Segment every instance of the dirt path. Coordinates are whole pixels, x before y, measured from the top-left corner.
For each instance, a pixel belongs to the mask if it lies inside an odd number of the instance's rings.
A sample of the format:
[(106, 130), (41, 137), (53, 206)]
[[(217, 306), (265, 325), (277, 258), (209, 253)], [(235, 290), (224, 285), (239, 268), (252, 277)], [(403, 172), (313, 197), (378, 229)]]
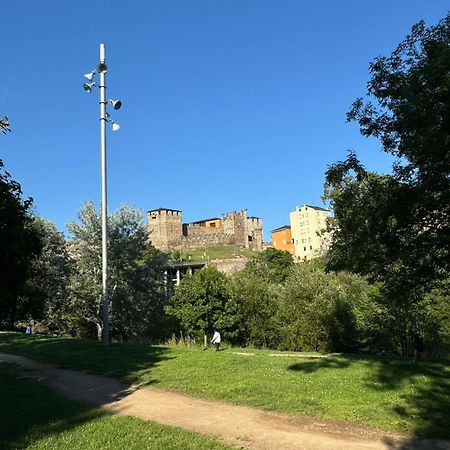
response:
[(76, 400), (110, 411), (111, 413), (137, 417), (190, 430), (220, 439), (229, 444), (244, 449), (265, 449), (289, 450), (293, 449), (350, 450), (358, 449), (369, 450), (391, 449), (400, 450), (424, 449), (435, 450), (450, 450), (450, 442), (441, 440), (427, 440), (386, 433), (344, 422), (332, 421), (317, 421), (301, 416), (272, 413), (251, 408), (198, 399), (180, 394), (147, 387), (138, 389), (113, 379), (55, 367), (38, 363), (23, 357), (0, 353), (0, 362), (14, 363), (21, 367), (25, 376), (36, 379), (50, 386), (60, 393)]

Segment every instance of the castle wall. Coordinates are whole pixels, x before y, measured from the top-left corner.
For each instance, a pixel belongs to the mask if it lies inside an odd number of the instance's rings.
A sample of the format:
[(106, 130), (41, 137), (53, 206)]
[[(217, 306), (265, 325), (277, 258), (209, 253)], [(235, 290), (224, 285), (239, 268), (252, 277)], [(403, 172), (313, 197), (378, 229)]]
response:
[(220, 219), (216, 219), (200, 222), (181, 224), (181, 211), (165, 209), (159, 209), (148, 212), (148, 223), (149, 241), (157, 248), (162, 250), (179, 249), (193, 249), (202, 247), (224, 245), (233, 245), (261, 251), (263, 246), (262, 221), (257, 218), (248, 218), (246, 209), (223, 214)]
[(231, 259), (223, 259), (211, 261), (211, 265), (216, 268), (221, 272), (229, 276), (233, 274), (243, 270), (248, 260), (247, 258), (233, 258)]

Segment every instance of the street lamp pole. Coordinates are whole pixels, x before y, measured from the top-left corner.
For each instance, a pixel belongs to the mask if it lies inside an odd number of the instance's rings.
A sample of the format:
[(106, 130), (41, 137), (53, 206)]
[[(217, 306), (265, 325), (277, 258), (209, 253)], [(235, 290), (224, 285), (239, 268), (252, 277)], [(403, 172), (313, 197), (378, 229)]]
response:
[[(102, 42), (100, 45), (100, 61), (97, 69), (83, 75), (88, 81), (83, 84), (83, 89), (88, 93), (92, 92), (93, 88), (98, 86), (100, 91), (100, 126), (101, 160), (101, 211), (102, 233), (102, 316), (103, 326), (102, 341), (104, 345), (109, 345), (110, 341), (109, 307), (108, 288), (107, 259), (108, 226), (107, 215), (107, 174), (106, 139), (106, 122), (112, 124), (112, 131), (118, 131), (121, 126), (112, 120), (111, 116), (107, 113), (106, 107), (109, 102), (116, 111), (120, 109), (122, 104), (120, 100), (107, 99), (106, 94), (106, 78), (107, 66), (105, 62), (105, 46)], [(97, 72), (99, 77), (99, 84), (93, 81)]]
[[(106, 111), (106, 86), (105, 81), (106, 75), (105, 52), (105, 45), (101, 42), (100, 47), (99, 83), (100, 95), (100, 124), (101, 146), (101, 190), (102, 230), (102, 302), (103, 309), (102, 312), (103, 326), (102, 343), (108, 346), (110, 342), (109, 321), (109, 309), (108, 286), (107, 263), (107, 243), (108, 239), (107, 208), (107, 170), (106, 147), (106, 124), (107, 120)], [(103, 66), (104, 70), (100, 70)]]

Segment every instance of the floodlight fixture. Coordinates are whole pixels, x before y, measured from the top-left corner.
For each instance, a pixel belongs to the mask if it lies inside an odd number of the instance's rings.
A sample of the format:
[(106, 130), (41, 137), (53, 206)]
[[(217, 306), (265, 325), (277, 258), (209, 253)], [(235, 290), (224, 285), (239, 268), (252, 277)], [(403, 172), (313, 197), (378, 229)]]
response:
[(83, 86), (84, 90), (89, 93), (92, 92), (93, 87), (97, 85), (96, 84), (95, 82), (90, 82), (92, 83), (84, 83)]
[(90, 73), (84, 74), (84, 77), (88, 79), (90, 83), (91, 82), (92, 82), (94, 76), (96, 72), (95, 70), (91, 71)]
[(115, 100), (109, 99), (109, 103), (112, 105), (115, 110), (119, 110), (121, 108), (122, 104), (121, 100)]
[(120, 129), (120, 125), (114, 122), (111, 122), (112, 127), (112, 131), (114, 132), (119, 130)]

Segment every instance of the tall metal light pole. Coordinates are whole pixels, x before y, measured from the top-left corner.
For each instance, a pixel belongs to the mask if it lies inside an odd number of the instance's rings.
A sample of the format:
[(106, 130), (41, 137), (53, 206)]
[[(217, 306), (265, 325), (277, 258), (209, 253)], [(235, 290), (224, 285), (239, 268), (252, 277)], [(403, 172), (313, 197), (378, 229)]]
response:
[(100, 45), (100, 61), (97, 69), (85, 75), (89, 82), (84, 84), (84, 88), (86, 92), (91, 92), (96, 83), (92, 81), (96, 73), (99, 73), (100, 107), (100, 129), (101, 151), (101, 208), (102, 230), (102, 318), (103, 326), (102, 343), (109, 346), (110, 340), (109, 307), (108, 286), (108, 275), (107, 254), (108, 232), (107, 209), (107, 174), (106, 141), (106, 123), (112, 123), (112, 131), (116, 131), (121, 127), (112, 120), (106, 110), (108, 102), (112, 104), (113, 108), (117, 111), (121, 106), (121, 100), (107, 100), (106, 95), (106, 78), (107, 66), (105, 60), (105, 46), (102, 42)]
[(106, 137), (106, 88), (105, 81), (107, 68), (105, 61), (105, 46), (102, 42), (100, 45), (100, 63), (98, 67), (99, 74), (100, 102), (100, 123), (101, 145), (101, 190), (102, 230), (102, 287), (103, 311), (102, 309), (103, 330), (102, 341), (104, 345), (109, 345), (110, 341), (109, 322), (109, 309), (108, 286), (107, 261), (107, 242), (108, 238), (107, 215), (107, 182)]

